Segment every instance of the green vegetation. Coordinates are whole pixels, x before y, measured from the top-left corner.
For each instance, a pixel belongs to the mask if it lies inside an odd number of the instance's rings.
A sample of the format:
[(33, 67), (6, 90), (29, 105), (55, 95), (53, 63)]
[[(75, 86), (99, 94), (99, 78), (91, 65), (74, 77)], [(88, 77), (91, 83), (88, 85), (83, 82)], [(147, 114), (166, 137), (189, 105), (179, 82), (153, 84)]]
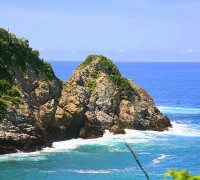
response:
[(48, 79), (52, 79), (56, 78), (54, 74), (54, 72), (51, 65), (49, 63), (45, 62), (43, 62), (43, 64), (42, 69), (44, 73), (45, 73), (48, 78)]
[(85, 60), (84, 62), (79, 65), (78, 69), (83, 69), (92, 62), (95, 57), (95, 55), (89, 55)]
[(181, 170), (181, 171), (169, 169), (164, 175), (164, 177), (165, 179), (170, 176), (173, 176), (171, 177), (175, 180), (200, 180), (200, 175), (198, 175), (194, 176), (189, 174), (187, 170)]
[(1, 97), (0, 100), (0, 122), (4, 117), (4, 112), (7, 108), (7, 104)]
[(13, 98), (16, 97), (16, 98), (20, 96), (20, 94), (18, 90), (16, 89), (18, 88), (13, 87), (7, 80), (3, 79), (1, 80), (0, 81), (0, 96), (3, 97), (5, 98), (3, 99), (11, 99), (13, 96)]
[(41, 59), (39, 57), (39, 52), (36, 50), (31, 50), (33, 49), (29, 47), (29, 42), (27, 39), (23, 38), (17, 38), (14, 34), (10, 33), (5, 30), (1, 28), (0, 29), (0, 78), (10, 77), (12, 76), (12, 72), (10, 72), (10, 66), (14, 66), (22, 70), (26, 69), (26, 68), (29, 64), (36, 72), (37, 73), (43, 73), (48, 77), (46, 78), (51, 79), (56, 78), (52, 69), (51, 65), (45, 62)]
[(0, 120), (4, 117), (4, 113), (7, 108), (8, 108), (10, 103), (16, 104), (17, 105), (21, 103), (20, 96), (20, 94), (18, 90), (15, 86), (15, 77), (14, 70), (16, 70), (20, 73), (25, 74), (26, 70), (26, 68), (30, 67), (34, 70), (36, 74), (40, 73), (46, 75), (46, 78), (50, 80), (52, 79), (56, 79), (56, 78), (52, 69), (51, 65), (45, 62), (41, 59), (39, 57), (39, 53), (37, 50), (33, 50), (29, 46), (29, 42), (27, 39), (23, 38), (17, 38), (14, 34), (10, 33), (5, 30), (1, 28), (0, 29)]
[[(108, 74), (109, 77), (117, 88), (120, 90), (122, 100), (123, 99), (129, 99), (133, 94), (137, 94), (136, 92), (130, 84), (128, 80), (129, 79), (123, 78), (121, 74), (116, 66), (111, 60), (106, 58), (106, 57), (98, 55), (91, 55), (86, 58), (86, 59), (78, 68), (78, 69), (82, 69), (84, 68), (91, 63), (98, 59), (98, 62), (95, 67), (95, 72), (92, 73), (96, 75), (95, 76), (94, 78), (98, 78), (98, 77), (102, 72)], [(88, 84), (91, 89), (93, 91), (96, 85), (95, 80), (91, 82), (88, 82)]]
[(116, 87), (120, 90), (121, 94), (121, 98), (124, 99), (129, 99), (135, 92), (135, 91), (128, 81), (129, 80), (123, 77), (122, 76), (115, 64), (109, 59), (103, 56), (99, 56), (100, 60), (98, 64), (97, 70), (98, 68), (98, 74), (101, 71), (108, 74), (110, 78), (114, 83)]
[(1, 79), (0, 82), (0, 98), (1, 96), (0, 101), (0, 121), (4, 116), (4, 112), (7, 108), (8, 106), (8, 102), (12, 102), (13, 104), (17, 105), (21, 103), (20, 96), (20, 94), (16, 87), (12, 86), (7, 80), (3, 79)]
[(96, 86), (96, 80), (91, 80), (93, 81), (88, 81), (88, 84), (90, 88), (91, 93), (92, 91), (93, 93)]

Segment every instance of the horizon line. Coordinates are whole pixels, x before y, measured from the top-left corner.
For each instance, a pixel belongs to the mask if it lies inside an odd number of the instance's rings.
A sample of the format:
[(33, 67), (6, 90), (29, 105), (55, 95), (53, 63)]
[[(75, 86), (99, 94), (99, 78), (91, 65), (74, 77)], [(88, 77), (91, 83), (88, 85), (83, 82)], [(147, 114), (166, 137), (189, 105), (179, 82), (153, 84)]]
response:
[[(200, 61), (131, 61), (125, 60), (127, 61), (111, 60), (114, 62), (125, 62), (140, 63), (200, 63)], [(85, 60), (45, 60), (43, 61), (52, 62), (82, 62)]]

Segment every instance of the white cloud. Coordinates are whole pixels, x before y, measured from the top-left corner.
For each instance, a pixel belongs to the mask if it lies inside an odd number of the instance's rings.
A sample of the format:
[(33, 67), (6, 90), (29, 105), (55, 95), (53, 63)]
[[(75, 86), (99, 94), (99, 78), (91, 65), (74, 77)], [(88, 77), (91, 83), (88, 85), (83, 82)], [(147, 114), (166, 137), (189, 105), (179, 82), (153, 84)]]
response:
[(183, 54), (190, 54), (196, 52), (195, 50), (191, 49), (185, 49), (187, 50), (183, 50), (182, 53)]
[(37, 50), (41, 52), (44, 51), (46, 50), (43, 48), (40, 48)]

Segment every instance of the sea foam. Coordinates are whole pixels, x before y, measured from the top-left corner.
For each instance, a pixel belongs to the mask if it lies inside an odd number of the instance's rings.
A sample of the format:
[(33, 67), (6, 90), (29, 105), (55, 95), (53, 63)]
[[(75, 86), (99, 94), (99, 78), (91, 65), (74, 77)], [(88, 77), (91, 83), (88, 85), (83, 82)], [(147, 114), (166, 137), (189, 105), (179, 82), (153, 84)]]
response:
[(163, 154), (159, 154), (161, 155), (157, 158), (155, 159), (153, 159), (151, 164), (159, 164), (160, 162), (168, 157), (170, 157), (170, 155)]
[(200, 126), (198, 125), (195, 126), (195, 127), (191, 125), (178, 123), (176, 122), (172, 122), (173, 127), (171, 128), (169, 128), (169, 130), (163, 132), (164, 134), (169, 135), (185, 136), (192, 137), (200, 137)]
[(131, 172), (136, 168), (132, 167), (131, 168), (117, 169), (101, 169), (97, 170), (91, 169), (79, 169), (71, 170), (67, 170), (65, 171), (72, 172), (82, 174), (105, 174), (117, 172)]
[(164, 113), (175, 114), (200, 114), (200, 108), (191, 108), (175, 107), (159, 106), (157, 106), (160, 111)]
[(110, 152), (124, 152), (129, 151), (125, 148), (121, 148), (120, 146), (122, 146), (124, 141), (128, 142), (126, 143), (136, 144), (143, 143), (141, 144), (147, 143), (151, 141), (158, 141), (162, 140), (163, 141), (171, 136), (181, 136), (196, 137), (200, 137), (200, 129), (193, 127), (190, 126), (186, 124), (181, 124), (174, 122), (172, 122), (173, 127), (168, 129), (168, 130), (162, 132), (154, 131), (145, 131), (135, 130), (125, 129), (126, 134), (114, 135), (107, 130), (106, 130), (104, 136), (96, 139), (73, 139), (65, 141), (55, 142), (53, 144), (53, 148), (45, 148), (42, 150), (46, 152), (57, 151), (70, 151), (84, 145), (95, 145), (99, 146), (103, 145), (108, 147)]
[(35, 151), (37, 152), (26, 153), (22, 152), (14, 153), (10, 154), (0, 155), (0, 162), (9, 161), (9, 162), (22, 161), (37, 161), (46, 160), (46, 156), (42, 153), (39, 151)]
[[(124, 141), (132, 145), (137, 144), (147, 144), (148, 142), (163, 141), (167, 140), (172, 136), (198, 137), (200, 137), (200, 128), (185, 124), (178, 123), (176, 122), (172, 122), (173, 128), (169, 128), (168, 130), (162, 132), (154, 131), (144, 131), (125, 129), (126, 134), (124, 134), (114, 135), (107, 130), (106, 130), (104, 136), (96, 139), (80, 139), (82, 138), (68, 140), (66, 141), (54, 142), (52, 146), (52, 148), (45, 148), (41, 151), (39, 151), (31, 153), (23, 153), (21, 152), (13, 154), (3, 155), (0, 156), (0, 162), (13, 160), (14, 161), (21, 161), (28, 160), (32, 161), (45, 160), (46, 158), (46, 154), (49, 154), (51, 152), (66, 152), (73, 151), (73, 150), (85, 145), (90, 146), (106, 146), (110, 152), (126, 152), (130, 151), (124, 146)], [(155, 163), (164, 157), (162, 156), (158, 159), (153, 162)], [(147, 153), (145, 152), (137, 152), (140, 153)]]

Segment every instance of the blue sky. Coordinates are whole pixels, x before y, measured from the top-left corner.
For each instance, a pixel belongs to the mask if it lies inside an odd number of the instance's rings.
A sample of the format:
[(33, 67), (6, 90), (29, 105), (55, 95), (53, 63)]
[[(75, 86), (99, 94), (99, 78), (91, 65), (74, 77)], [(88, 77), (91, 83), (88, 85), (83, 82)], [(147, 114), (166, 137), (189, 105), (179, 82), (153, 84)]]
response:
[(56, 0), (0, 0), (0, 26), (6, 29), (9, 27), (10, 31), (14, 33), (19, 37), (24, 37), (29, 39), (30, 45), (35, 49), (39, 50), (42, 58), (46, 60), (83, 60), (89, 54), (101, 54), (107, 56), (115, 61), (177, 61), (200, 62), (200, 0), (95, 0)]

